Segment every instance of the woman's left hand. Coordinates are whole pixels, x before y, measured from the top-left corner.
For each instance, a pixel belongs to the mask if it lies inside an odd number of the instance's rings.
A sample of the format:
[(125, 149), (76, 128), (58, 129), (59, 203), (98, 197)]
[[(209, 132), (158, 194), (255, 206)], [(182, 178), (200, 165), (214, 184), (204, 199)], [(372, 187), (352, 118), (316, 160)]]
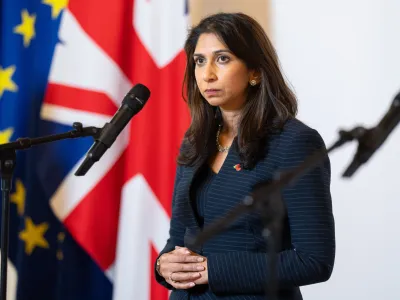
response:
[[(192, 256), (196, 256), (204, 258), (204, 261), (197, 264), (201, 264), (204, 268), (204, 271), (201, 271), (199, 272), (201, 276), (201, 277), (193, 282), (197, 285), (204, 284), (208, 284), (208, 273), (207, 262), (207, 258), (191, 251), (191, 250), (185, 247), (181, 247), (177, 246), (174, 248), (177, 249), (186, 250), (190, 252), (190, 254), (186, 254), (184, 255)], [(181, 275), (185, 275), (185, 273), (181, 274), (181, 272), (175, 272), (173, 276), (175, 281), (179, 281), (179, 276)]]

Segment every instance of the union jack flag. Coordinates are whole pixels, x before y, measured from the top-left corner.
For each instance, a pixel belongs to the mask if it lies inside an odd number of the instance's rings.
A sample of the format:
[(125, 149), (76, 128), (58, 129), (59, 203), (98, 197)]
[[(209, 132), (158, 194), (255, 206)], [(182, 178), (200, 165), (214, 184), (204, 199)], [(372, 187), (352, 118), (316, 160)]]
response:
[[(24, 211), (16, 217), (12, 231), (15, 235), (10, 243), (11, 259), (17, 270), (17, 299), (167, 299), (168, 292), (155, 282), (153, 268), (157, 253), (164, 247), (168, 234), (174, 176), (179, 145), (189, 122), (189, 113), (183, 100), (181, 87), (185, 65), (183, 46), (188, 27), (187, 4), (185, 0), (42, 0), (14, 2), (5, 0), (1, 5), (1, 32), (17, 26), (24, 10), (31, 19), (30, 30), (32, 34), (11, 32), (10, 36), (21, 50), (15, 57), (15, 74), (10, 74), (7, 45), (1, 51), (0, 72), (8, 71), (9, 78), (19, 89), (1, 86), (5, 81), (0, 78), (1, 104), (0, 134), (19, 126), (25, 130), (14, 130), (4, 142), (15, 140), (22, 135), (39, 136), (69, 131), (74, 122), (80, 122), (85, 126), (101, 127), (112, 118), (126, 93), (137, 83), (145, 84), (151, 91), (151, 97), (142, 111), (136, 115), (99, 162), (94, 165), (84, 177), (75, 177), (75, 172), (93, 142), (91, 138), (65, 140), (42, 146), (21, 155), (23, 169), (18, 173), (27, 191)], [(15, 113), (10, 121), (3, 116), (17, 108), (5, 103), (12, 97), (36, 103), (23, 126)], [(41, 229), (42, 239), (47, 242), (47, 247), (36, 243), (28, 254), (24, 250), (28, 242), (20, 237), (27, 224)], [(32, 72), (23, 73), (22, 68), (41, 68), (40, 76)], [(44, 264), (39, 260), (50, 253), (55, 257)], [(29, 64), (23, 63), (29, 51)], [(17, 207), (12, 207), (11, 214), (16, 214)], [(14, 181), (16, 194), (19, 181)], [(33, 86), (21, 83), (30, 81)]]

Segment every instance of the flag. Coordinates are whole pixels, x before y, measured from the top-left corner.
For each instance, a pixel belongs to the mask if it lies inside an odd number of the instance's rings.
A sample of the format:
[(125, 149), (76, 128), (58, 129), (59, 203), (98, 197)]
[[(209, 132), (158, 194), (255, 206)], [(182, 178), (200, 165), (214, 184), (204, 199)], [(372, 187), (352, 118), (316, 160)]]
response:
[[(44, 93), (53, 50), (57, 40), (57, 34), (59, 19), (52, 17), (52, 6), (36, 1), (2, 1), (0, 9), (0, 22), (1, 26), (0, 41), (0, 143), (3, 144), (14, 140), (19, 137), (36, 136), (39, 128), (39, 112)], [(62, 223), (57, 220), (51, 211), (47, 201), (42, 195), (42, 190), (35, 171), (35, 156), (38, 149), (32, 149), (28, 151), (19, 151), (17, 155), (17, 163), (13, 179), (13, 186), (10, 198), (10, 233), (9, 256), (11, 266), (8, 273), (9, 291), (9, 299), (15, 299), (15, 294), (21, 299), (56, 299), (56, 287), (60, 278), (57, 275), (61, 256), (60, 245), (64, 230)]]
[(183, 134), (189, 123), (189, 115), (181, 94), (185, 60), (182, 48), (186, 36), (188, 7), (185, 0), (85, 0), (52, 0), (22, 1), (4, 0), (1, 4), (0, 109), (0, 142), (8, 142), (22, 136), (42, 136), (70, 131), (74, 122), (80, 122), (85, 126), (102, 126), (112, 118), (126, 93), (137, 83), (145, 84), (151, 91), (151, 97), (141, 112), (133, 118), (104, 156), (82, 177), (75, 177), (74, 173), (93, 142), (92, 138), (69, 139), (35, 147), (18, 153), (11, 210), (12, 227), (10, 231), (10, 260), (15, 265), (17, 276), (17, 299), (167, 299), (167, 291), (155, 283), (153, 268), (155, 258), (164, 245), (168, 235), (176, 157)]

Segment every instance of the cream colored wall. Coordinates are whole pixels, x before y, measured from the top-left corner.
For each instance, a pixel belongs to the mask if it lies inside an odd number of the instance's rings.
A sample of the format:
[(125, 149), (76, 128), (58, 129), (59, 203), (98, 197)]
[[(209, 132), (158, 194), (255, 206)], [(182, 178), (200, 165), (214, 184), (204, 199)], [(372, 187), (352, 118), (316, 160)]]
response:
[(193, 24), (197, 24), (200, 20), (202, 18), (207, 15), (219, 12), (242, 12), (247, 14), (251, 16), (257, 20), (263, 27), (266, 31), (268, 35), (270, 35), (269, 26), (269, 10), (270, 0), (190, 0), (189, 3), (191, 22)]

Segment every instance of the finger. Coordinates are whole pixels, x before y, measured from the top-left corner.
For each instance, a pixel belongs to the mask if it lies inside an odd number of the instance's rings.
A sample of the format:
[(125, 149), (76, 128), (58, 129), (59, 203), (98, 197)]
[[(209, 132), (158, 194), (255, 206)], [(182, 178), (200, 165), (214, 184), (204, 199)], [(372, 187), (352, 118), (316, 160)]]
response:
[(196, 272), (200, 272), (205, 271), (205, 267), (203, 265), (196, 263), (167, 263), (160, 266), (160, 274), (169, 274), (179, 272), (192, 272), (190, 273)]
[(165, 257), (166, 261), (172, 263), (194, 263), (203, 262), (204, 260), (204, 258), (199, 256), (191, 255), (184, 255), (172, 254), (170, 255)]
[(182, 249), (190, 251), (190, 249), (187, 249), (189, 248), (182, 246), (184, 247), (180, 246), (175, 246), (176, 251), (178, 249)]
[(180, 260), (176, 258), (172, 258), (170, 257), (177, 256), (189, 256), (187, 255), (191, 253), (187, 250), (182, 250), (182, 248), (178, 249), (176, 249), (168, 253), (165, 253), (159, 257), (161, 263), (170, 262), (175, 262), (180, 261)]
[(202, 265), (197, 263), (171, 263), (167, 266), (166, 266), (170, 272), (193, 272), (204, 271), (205, 269), (206, 268)]
[(184, 283), (176, 282), (172, 282), (171, 280), (167, 279), (166, 281), (172, 286), (177, 289), (187, 289), (191, 288), (195, 286), (195, 283), (193, 282)]
[(181, 254), (187, 254), (185, 255), (191, 254), (191, 252), (188, 248), (184, 247), (182, 247), (176, 246), (174, 252), (174, 253)]
[(201, 277), (201, 274), (198, 272), (176, 272), (178, 273), (173, 273), (170, 278), (174, 281), (176, 281), (182, 283), (189, 282), (193, 282)]

